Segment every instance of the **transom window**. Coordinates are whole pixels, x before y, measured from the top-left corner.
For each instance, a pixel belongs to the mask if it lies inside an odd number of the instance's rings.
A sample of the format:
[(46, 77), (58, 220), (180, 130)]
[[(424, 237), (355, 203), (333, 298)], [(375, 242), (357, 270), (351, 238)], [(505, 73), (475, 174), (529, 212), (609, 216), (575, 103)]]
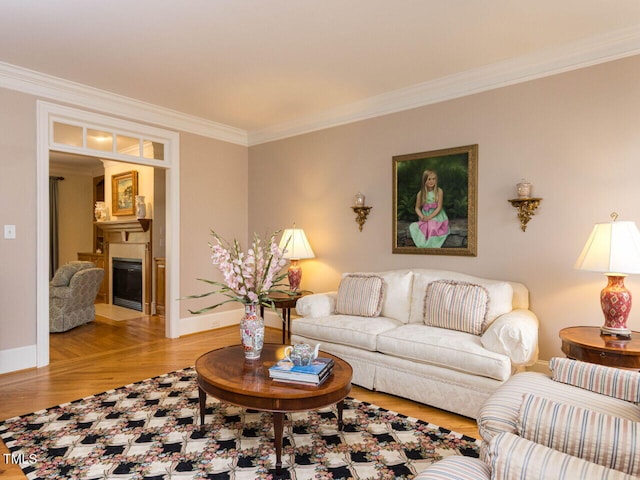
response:
[(124, 160), (128, 157), (132, 157), (136, 159), (144, 159), (165, 161), (165, 145), (162, 141), (128, 133), (110, 130), (98, 127), (94, 128), (83, 125), (53, 121), (52, 136), (52, 148), (59, 147), (64, 150), (71, 150), (80, 149), (93, 151), (97, 154), (103, 153), (109, 153)]

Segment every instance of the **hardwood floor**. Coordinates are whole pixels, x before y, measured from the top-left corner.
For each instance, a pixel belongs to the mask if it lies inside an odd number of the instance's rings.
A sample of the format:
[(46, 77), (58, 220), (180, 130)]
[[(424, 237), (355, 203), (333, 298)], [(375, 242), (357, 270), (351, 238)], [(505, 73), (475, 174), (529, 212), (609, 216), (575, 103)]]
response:
[[(227, 327), (174, 339), (164, 338), (164, 318), (155, 316), (142, 316), (134, 320), (119, 321), (97, 316), (95, 321), (64, 333), (52, 334), (50, 338), (50, 365), (41, 368), (0, 375), (0, 420), (26, 414), (168, 372), (193, 365), (197, 357), (212, 349), (238, 343), (238, 327)], [(401, 398), (371, 391), (354, 386), (351, 395), (355, 398), (441, 426), (478, 439), (477, 427), (474, 420)], [(0, 442), (0, 478), (21, 479), (26, 478), (18, 466), (10, 463), (4, 443)], [(267, 328), (264, 341), (277, 343), (281, 341), (281, 331)]]

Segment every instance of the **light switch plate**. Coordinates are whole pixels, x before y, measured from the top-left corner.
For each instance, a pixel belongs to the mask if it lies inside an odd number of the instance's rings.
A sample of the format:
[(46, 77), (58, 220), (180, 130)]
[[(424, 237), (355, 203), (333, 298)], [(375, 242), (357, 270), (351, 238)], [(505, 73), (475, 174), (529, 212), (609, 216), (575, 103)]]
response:
[(4, 238), (7, 239), (16, 239), (16, 226), (14, 225), (4, 225)]

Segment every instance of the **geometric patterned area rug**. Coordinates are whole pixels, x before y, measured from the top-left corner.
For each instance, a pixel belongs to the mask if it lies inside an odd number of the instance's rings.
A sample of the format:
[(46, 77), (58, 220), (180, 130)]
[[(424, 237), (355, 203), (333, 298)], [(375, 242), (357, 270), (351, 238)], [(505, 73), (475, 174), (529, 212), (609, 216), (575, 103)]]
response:
[(315, 411), (287, 414), (285, 421), (282, 474), (277, 476), (275, 470), (275, 455), (271, 414), (248, 410), (220, 402), (208, 395), (204, 430), (199, 426), (198, 397), (195, 369), (188, 368), (55, 407), (0, 422), (0, 436), (11, 452), (11, 461), (18, 462), (28, 479), (177, 479), (198, 478), (227, 480), (274, 479), (409, 479), (435, 461), (449, 455), (478, 456), (479, 442), (473, 438), (351, 398), (346, 399), (343, 414), (344, 430), (338, 431), (335, 407)]

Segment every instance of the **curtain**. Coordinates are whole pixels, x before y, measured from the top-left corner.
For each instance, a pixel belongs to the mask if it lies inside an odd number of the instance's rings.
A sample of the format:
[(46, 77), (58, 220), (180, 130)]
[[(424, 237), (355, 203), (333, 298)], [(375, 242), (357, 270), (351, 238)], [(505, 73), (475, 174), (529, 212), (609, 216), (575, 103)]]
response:
[(49, 176), (49, 204), (50, 208), (49, 215), (50, 236), (49, 234), (50, 244), (49, 252), (50, 254), (50, 267), (49, 278), (52, 279), (58, 267), (59, 257), (58, 234), (58, 213), (59, 203), (58, 196), (59, 182), (65, 179), (62, 177), (55, 177)]

